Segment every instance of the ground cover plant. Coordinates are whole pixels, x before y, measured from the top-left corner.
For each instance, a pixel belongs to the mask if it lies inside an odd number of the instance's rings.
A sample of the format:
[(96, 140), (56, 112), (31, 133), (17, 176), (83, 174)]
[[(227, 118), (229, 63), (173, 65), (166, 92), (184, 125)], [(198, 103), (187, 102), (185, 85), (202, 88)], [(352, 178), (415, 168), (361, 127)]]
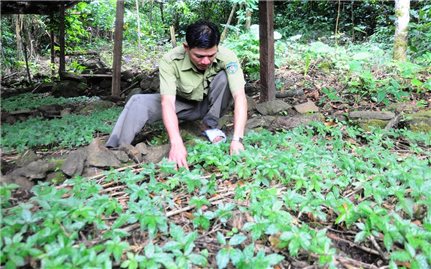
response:
[(87, 96), (71, 97), (67, 98), (63, 97), (55, 97), (49, 94), (50, 93), (44, 94), (23, 93), (23, 94), (16, 95), (2, 100), (2, 105), (1, 107), (3, 111), (10, 112), (20, 110), (34, 109), (42, 106), (55, 104), (58, 105), (86, 103), (90, 102), (98, 98), (85, 97)]
[[(21, 152), (26, 149), (33, 148), (63, 148), (70, 149), (89, 144), (97, 134), (105, 134), (111, 131), (115, 120), (118, 116), (121, 110), (118, 106), (109, 109), (97, 108), (87, 115), (73, 114), (64, 115), (62, 118), (47, 119), (40, 117), (27, 118), (29, 119), (17, 122), (13, 124), (3, 123), (1, 130), (1, 146), (4, 153), (9, 153), (13, 151)], [(57, 98), (44, 94), (34, 94), (28, 93), (5, 99), (2, 103), (2, 109), (6, 111), (12, 111), (38, 108), (45, 105), (65, 105), (69, 104), (80, 105), (84, 105), (96, 100), (96, 97), (91, 98), (83, 96), (72, 98)]]
[[(429, 110), (431, 100), (430, 5), (425, 1), (411, 1), (408, 56), (407, 61), (393, 62), (394, 12), (392, 1), (275, 1), (275, 30), (282, 35), (275, 43), (276, 78), (277, 94), (292, 90), (301, 90), (305, 95), (285, 98), (292, 105), (313, 100), (327, 121), (291, 130), (270, 131), (261, 129), (248, 132), (244, 140), (247, 151), (237, 156), (228, 156), (228, 144), (214, 146), (189, 134), (183, 136), (188, 146), (190, 171), (177, 171), (167, 162), (134, 165), (106, 172), (90, 178), (76, 177), (56, 185), (41, 181), (28, 192), (13, 185), (1, 185), (0, 190), (0, 267), (11, 268), (361, 268), (431, 268), (431, 134), (398, 129), (365, 131), (340, 120), (352, 110), (393, 111), (403, 116), (394, 105), (408, 105), (408, 111)], [(177, 45), (184, 41), (185, 26), (202, 15), (229, 31), (222, 44), (233, 49), (237, 54), (245, 71), (248, 94), (258, 100), (255, 90), (259, 77), (259, 37), (247, 28), (247, 22), (259, 23), (256, 0), (209, 1), (187, 0), (183, 1), (126, 1), (123, 55), (123, 70), (154, 71), (161, 56), (172, 47), (169, 29), (174, 26)], [(88, 145), (95, 137), (108, 135), (122, 107), (97, 110), (88, 115), (72, 114), (53, 119), (33, 118), (13, 124), (1, 123), (1, 153), (12, 161), (25, 149), (34, 149), (46, 156)], [(19, 35), (28, 42), (29, 68), (35, 84), (51, 81), (49, 33), (58, 18), (35, 15), (2, 16), (2, 78), (11, 83), (1, 84), (12, 89), (28, 86), (23, 51), (18, 41)], [(115, 0), (83, 2), (66, 11), (67, 72), (94, 72), (83, 65), (89, 60), (85, 54), (95, 50), (102, 63), (112, 67)], [(45, 105), (79, 105), (94, 101), (97, 97), (55, 98), (47, 94), (25, 94), (1, 100), (2, 111), (36, 110)], [(145, 143), (152, 145), (167, 144), (168, 138), (161, 124), (145, 135)], [(230, 25), (225, 24), (234, 4), (238, 8)]]
[(274, 133), (265, 130), (250, 133), (244, 138), (248, 150), (237, 156), (227, 156), (228, 144), (215, 146), (199, 139), (189, 151), (191, 171), (175, 171), (172, 165), (166, 162), (130, 167), (122, 171), (113, 170), (93, 179), (76, 177), (57, 187), (44, 183), (35, 186), (30, 197), (18, 199), (17, 193), (12, 185), (1, 188), (2, 225), (1, 262), (9, 268), (30, 264), (34, 267), (50, 268), (105, 267), (119, 266), (123, 268), (187, 268), (198, 267), (225, 268), (232, 265), (237, 268), (271, 268), (278, 264), (297, 267), (312, 265), (335, 267), (350, 265), (365, 268), (374, 268), (371, 264), (387, 265), (391, 268), (430, 268), (431, 206), (430, 134), (417, 134), (406, 130), (365, 132), (359, 129), (338, 124), (320, 124)]

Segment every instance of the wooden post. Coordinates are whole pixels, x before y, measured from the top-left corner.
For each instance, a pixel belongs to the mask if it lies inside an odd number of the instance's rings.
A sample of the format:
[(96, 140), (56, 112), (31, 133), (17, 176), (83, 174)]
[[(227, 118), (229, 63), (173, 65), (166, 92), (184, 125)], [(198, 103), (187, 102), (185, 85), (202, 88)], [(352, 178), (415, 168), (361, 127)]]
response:
[(59, 54), (60, 60), (59, 74), (60, 80), (65, 72), (65, 7), (63, 1), (60, 5), (59, 31), (60, 31), (59, 35), (60, 51), (60, 56)]
[(113, 65), (112, 88), (112, 96), (120, 96), (121, 92), (120, 86), (121, 82), (121, 67), (122, 51), (122, 47), (124, 16), (124, 0), (117, 0), (116, 14), (115, 29), (114, 42), (113, 61)]
[(274, 2), (270, 0), (259, 0), (259, 28), (260, 50), (260, 82), (261, 86), (260, 99), (261, 102), (273, 100), (275, 99), (275, 73), (274, 50), (274, 33), (273, 22), (274, 6)]

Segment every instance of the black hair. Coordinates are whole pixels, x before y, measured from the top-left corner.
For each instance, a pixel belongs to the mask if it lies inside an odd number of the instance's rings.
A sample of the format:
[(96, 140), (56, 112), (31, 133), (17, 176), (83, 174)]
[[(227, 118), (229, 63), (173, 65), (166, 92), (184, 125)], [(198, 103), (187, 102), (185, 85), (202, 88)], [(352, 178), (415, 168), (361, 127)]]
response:
[(210, 22), (206, 21), (197, 21), (187, 27), (186, 34), (186, 39), (189, 49), (195, 48), (199, 48), (208, 49), (220, 44), (220, 33), (216, 25)]

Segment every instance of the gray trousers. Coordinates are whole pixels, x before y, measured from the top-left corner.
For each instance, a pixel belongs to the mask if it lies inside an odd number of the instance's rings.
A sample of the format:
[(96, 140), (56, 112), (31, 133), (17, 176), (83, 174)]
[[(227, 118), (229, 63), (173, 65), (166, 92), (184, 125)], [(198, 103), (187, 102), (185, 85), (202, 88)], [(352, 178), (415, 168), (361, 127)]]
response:
[[(106, 144), (107, 147), (117, 147), (126, 144), (131, 144), (135, 136), (147, 123), (151, 124), (162, 119), (161, 94), (136, 94), (131, 97), (120, 115)], [(186, 100), (177, 96), (175, 103), (176, 111), (179, 120), (193, 120), (202, 119), (203, 123), (210, 128), (217, 128), (219, 119), (227, 109), (232, 102), (232, 96), (228, 84), (226, 73), (222, 71), (215, 76), (210, 85), (208, 93), (201, 102)]]

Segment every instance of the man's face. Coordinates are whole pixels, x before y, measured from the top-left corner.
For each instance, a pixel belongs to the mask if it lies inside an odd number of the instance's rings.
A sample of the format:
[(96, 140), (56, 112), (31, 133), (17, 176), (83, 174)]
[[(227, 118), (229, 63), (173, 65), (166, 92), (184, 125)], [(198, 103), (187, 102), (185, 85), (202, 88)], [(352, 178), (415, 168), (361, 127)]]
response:
[(191, 62), (195, 65), (197, 69), (201, 71), (205, 71), (213, 62), (216, 56), (218, 50), (217, 46), (207, 49), (199, 48), (195, 48), (189, 49), (189, 47), (185, 44), (184, 43), (184, 48), (185, 48), (190, 58)]

